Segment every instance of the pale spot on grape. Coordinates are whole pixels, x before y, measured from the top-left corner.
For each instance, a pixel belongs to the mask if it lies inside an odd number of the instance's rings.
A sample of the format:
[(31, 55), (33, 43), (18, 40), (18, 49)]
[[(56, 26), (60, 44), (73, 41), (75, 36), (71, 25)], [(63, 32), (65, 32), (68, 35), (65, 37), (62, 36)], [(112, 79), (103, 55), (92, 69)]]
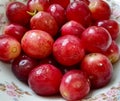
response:
[(13, 53), (16, 53), (17, 52), (17, 48), (15, 47), (13, 47), (12, 50)]
[(64, 92), (63, 95), (65, 97), (69, 96), (68, 95), (67, 92)]
[(65, 81), (67, 83), (69, 83), (71, 81), (72, 77), (71, 74), (70, 77), (69, 75)]
[(62, 46), (64, 46), (68, 44), (69, 42), (69, 40), (67, 39), (65, 39), (62, 44)]
[(111, 53), (115, 52), (113, 51), (115, 50), (110, 50)]
[(56, 7), (54, 6), (52, 6), (51, 11), (54, 12), (56, 11)]
[(101, 67), (104, 65), (101, 63), (98, 64), (100, 68)]
[(118, 59), (119, 61), (119, 56), (113, 56), (115, 55), (108, 57), (111, 63), (113, 63), (117, 62)]
[(90, 29), (89, 32), (89, 34), (93, 34), (95, 31), (92, 29)]
[(93, 79), (94, 78), (91, 74), (91, 76), (89, 76), (89, 79)]
[(19, 63), (19, 67), (20, 65), (22, 67), (23, 65), (24, 67), (27, 62), (27, 60), (23, 60)]
[(81, 86), (81, 82), (77, 81), (74, 83), (73, 82), (73, 87), (76, 88), (80, 88)]
[(36, 74), (39, 75), (42, 73), (42, 69), (40, 69), (36, 71)]

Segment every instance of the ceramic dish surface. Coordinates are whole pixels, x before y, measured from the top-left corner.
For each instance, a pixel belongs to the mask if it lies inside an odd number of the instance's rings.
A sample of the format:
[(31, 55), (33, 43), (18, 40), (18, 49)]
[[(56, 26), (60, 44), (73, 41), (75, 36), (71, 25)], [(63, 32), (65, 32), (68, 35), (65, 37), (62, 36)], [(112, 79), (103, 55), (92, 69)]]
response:
[[(60, 96), (43, 97), (41, 96), (36, 95), (29, 87), (17, 79), (14, 75), (11, 70), (11, 65), (9, 64), (3, 63), (5, 62), (0, 61), (0, 101), (64, 101), (64, 99)], [(112, 66), (114, 66), (114, 73), (111, 81), (108, 85), (104, 87), (90, 92), (90, 94), (85, 98), (81, 101), (120, 101), (120, 60)], [(0, 0), (0, 34), (4, 33), (3, 32), (4, 27), (7, 23), (6, 17), (5, 14), (6, 6), (9, 2), (16, 1), (25, 2), (28, 0)], [(111, 18), (117, 20), (119, 23), (120, 25), (120, 0), (106, 0), (106, 2), (108, 2), (111, 8), (112, 12)], [(120, 34), (118, 38), (116, 41), (118, 44), (120, 49)]]

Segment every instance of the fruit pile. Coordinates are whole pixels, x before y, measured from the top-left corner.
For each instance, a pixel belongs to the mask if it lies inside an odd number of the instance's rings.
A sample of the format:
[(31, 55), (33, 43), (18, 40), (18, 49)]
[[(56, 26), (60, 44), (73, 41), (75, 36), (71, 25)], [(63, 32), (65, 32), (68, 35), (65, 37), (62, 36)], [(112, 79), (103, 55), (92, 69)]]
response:
[(25, 83), (37, 94), (41, 96), (44, 96), (60, 94), (64, 99), (74, 101), (82, 99), (89, 94), (91, 89), (96, 89), (101, 88), (107, 85), (110, 81), (112, 77), (113, 73), (113, 64), (119, 60), (120, 56), (120, 52), (119, 47), (116, 41), (119, 35), (119, 23), (115, 20), (111, 19), (111, 9), (109, 5), (105, 1), (101, 0), (72, 0), (70, 3), (70, 0), (28, 0), (26, 4), (17, 1), (11, 2), (7, 5), (6, 12), (6, 16), (8, 20), (8, 24), (5, 26), (3, 34), (0, 35), (0, 60), (6, 62), (10, 63), (12, 67), (12, 71), (19, 80)]

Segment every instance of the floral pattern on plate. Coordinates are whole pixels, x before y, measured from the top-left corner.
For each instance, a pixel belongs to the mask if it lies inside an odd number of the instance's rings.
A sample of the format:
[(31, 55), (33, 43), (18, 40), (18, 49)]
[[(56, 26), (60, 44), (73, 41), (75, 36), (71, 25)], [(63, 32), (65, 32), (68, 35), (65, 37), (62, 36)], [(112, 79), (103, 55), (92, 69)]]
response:
[(4, 83), (0, 83), (0, 92), (3, 93), (4, 92), (7, 96), (8, 97), (12, 98), (13, 101), (19, 101), (19, 98), (24, 97), (24, 95), (32, 96), (31, 95), (28, 91), (25, 91), (21, 89), (13, 82), (9, 83), (11, 82), (6, 82)]
[(101, 93), (101, 94), (94, 97), (92, 97), (81, 101), (120, 101), (120, 83), (117, 85), (119, 86), (113, 87), (106, 92), (105, 93)]
[(5, 83), (5, 84), (0, 83), (0, 91), (2, 91), (6, 92), (6, 94), (12, 97), (22, 97), (22, 95), (26, 94), (27, 95), (31, 95), (29, 92), (25, 91), (24, 92), (21, 88), (20, 90), (19, 87), (13, 82), (10, 83), (6, 82)]
[[(10, 82), (6, 82), (3, 84), (4, 83), (0, 83), (0, 92), (5, 92), (8, 96), (13, 97), (11, 98), (15, 101), (20, 101), (18, 100), (20, 97), (24, 97), (24, 95), (32, 96), (31, 95), (33, 94), (31, 94), (27, 91), (25, 91), (21, 89), (19, 89), (19, 88), (14, 82), (8, 83)], [(97, 96), (84, 99), (81, 101), (120, 101), (120, 83), (117, 85), (119, 86), (113, 87), (106, 92), (105, 93), (101, 93), (101, 94)]]

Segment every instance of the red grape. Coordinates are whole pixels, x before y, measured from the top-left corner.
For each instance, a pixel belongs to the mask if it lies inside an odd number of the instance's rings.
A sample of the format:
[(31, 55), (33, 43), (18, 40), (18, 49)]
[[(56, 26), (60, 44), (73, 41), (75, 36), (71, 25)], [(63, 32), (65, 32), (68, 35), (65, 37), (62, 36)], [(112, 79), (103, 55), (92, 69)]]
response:
[(53, 4), (49, 6), (48, 11), (55, 19), (59, 27), (61, 27), (66, 21), (65, 10), (61, 5), (57, 4)]
[(26, 28), (20, 25), (16, 24), (10, 24), (6, 26), (5, 25), (4, 32), (4, 33), (13, 37), (19, 41), (20, 43), (21, 41), (21, 39), (27, 30)]
[(27, 24), (28, 26), (31, 16), (27, 13), (28, 9), (26, 5), (20, 2), (16, 2), (18, 1), (9, 3), (6, 9), (6, 15), (8, 19), (11, 23), (14, 23), (26, 26)]
[(50, 95), (57, 94), (59, 92), (59, 88), (62, 77), (62, 74), (60, 70), (54, 66), (50, 64), (44, 64), (42, 65), (41, 65), (37, 67), (32, 70), (29, 76), (28, 83), (30, 87), (31, 87), (33, 91), (39, 95)]
[(56, 35), (58, 30), (58, 26), (53, 16), (48, 13), (44, 11), (39, 11), (38, 13), (31, 18), (30, 23), (32, 29), (42, 30), (48, 32), (51, 36), (55, 36)]
[(53, 47), (53, 54), (56, 60), (61, 64), (67, 66), (71, 66), (76, 64), (81, 61), (81, 60), (84, 56), (85, 54), (84, 49), (81, 42), (80, 43), (80, 39), (75, 36), (71, 35), (65, 35), (61, 37), (60, 37), (54, 42)]
[(87, 50), (89, 52), (102, 52), (107, 50), (111, 44), (112, 43), (112, 39), (109, 32), (104, 28), (103, 27), (91, 26), (87, 28), (81, 35), (81, 40), (84, 46), (85, 50)]
[(111, 13), (111, 9), (109, 5), (103, 0), (92, 0), (89, 5), (89, 8), (92, 14), (92, 18), (95, 20), (105, 20), (110, 18)]
[(59, 4), (60, 5), (64, 8), (66, 8), (70, 2), (70, 0), (50, 0), (48, 1), (52, 4)]
[(114, 20), (110, 19), (108, 20), (104, 20), (96, 22), (96, 24), (94, 25), (99, 26), (106, 28), (109, 32), (113, 40), (116, 40), (118, 38), (119, 34), (119, 24)]
[(112, 41), (112, 42), (109, 48), (104, 52), (101, 52), (108, 57), (112, 64), (113, 63), (114, 63), (118, 61), (120, 57), (120, 51), (119, 47), (115, 41)]
[(91, 17), (91, 13), (86, 3), (82, 1), (75, 1), (71, 3), (70, 3), (67, 8), (66, 11), (66, 16), (68, 20), (75, 20), (76, 21), (85, 27), (89, 27), (87, 26), (91, 25), (92, 20)]
[(75, 21), (71, 20), (72, 21), (69, 21), (62, 26), (61, 29), (61, 35), (74, 35), (78, 37), (79, 39), (82, 33), (85, 29), (82, 25)]
[(3, 34), (1, 35), (0, 36), (0, 60), (5, 61), (10, 61), (14, 59), (18, 56), (19, 56), (19, 55), (21, 52), (21, 46), (19, 42), (14, 38), (8, 35)]
[(30, 12), (41, 11), (46, 11), (48, 9), (49, 5), (50, 5), (48, 0), (28, 0), (27, 2), (27, 6)]
[(37, 61), (34, 59), (26, 55), (23, 54), (19, 56), (12, 62), (12, 70), (16, 77), (20, 80), (26, 83), (28, 82), (28, 77), (31, 70), (37, 66)]
[(30, 56), (31, 57), (35, 58), (40, 59), (44, 58), (48, 56), (52, 53), (52, 46), (54, 41), (52, 37), (46, 32), (41, 30), (30, 30), (26, 32), (21, 41), (21, 44), (22, 48), (26, 54)]
[(113, 67), (111, 63), (107, 57), (106, 56), (99, 53), (91, 53), (87, 55), (86, 55), (82, 61), (81, 63), (81, 67), (80, 67), (82, 71), (84, 71), (88, 76), (90, 80), (92, 88), (100, 88), (108, 84), (110, 81), (112, 77), (113, 73)]
[(69, 101), (74, 101), (82, 99), (84, 97), (89, 93), (90, 89), (90, 83), (88, 78), (87, 77), (82, 71), (78, 70), (72, 70), (68, 71), (63, 77), (60, 85), (60, 92), (63, 97), (64, 98)]

